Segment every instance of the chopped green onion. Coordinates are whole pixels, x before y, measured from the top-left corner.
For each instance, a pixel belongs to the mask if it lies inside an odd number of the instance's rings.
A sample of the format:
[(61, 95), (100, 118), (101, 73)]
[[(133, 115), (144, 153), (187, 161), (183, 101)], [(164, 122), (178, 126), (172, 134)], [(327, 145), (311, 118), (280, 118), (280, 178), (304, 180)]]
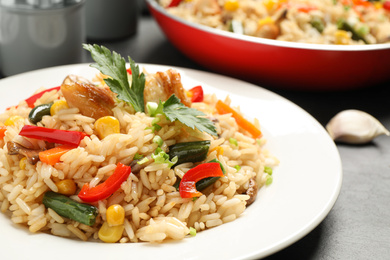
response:
[(241, 168), (241, 166), (237, 165), (234, 166), (234, 167), (237, 171), (238, 172)]
[(157, 135), (155, 135), (153, 139), (154, 144), (155, 142), (160, 148), (163, 144), (163, 141), (161, 137)]
[(157, 107), (158, 109), (158, 104), (155, 102), (147, 102), (146, 106), (147, 110), (147, 113), (152, 117), (154, 117), (156, 115)]
[(233, 145), (238, 146), (238, 144), (237, 139), (233, 138), (229, 138), (229, 143)]
[(168, 167), (172, 167), (173, 165), (177, 163), (178, 159), (178, 157), (176, 156), (171, 159), (173, 160), (169, 160), (169, 155), (162, 150), (162, 149), (158, 147), (152, 155), (152, 157), (156, 163), (167, 163), (168, 165)]
[(196, 229), (192, 227), (190, 227), (189, 230), (191, 231), (188, 233), (192, 236), (196, 236)]
[(144, 156), (138, 153), (137, 152), (134, 156), (133, 160), (139, 160), (143, 158)]
[(265, 183), (267, 186), (271, 184), (272, 184), (273, 180), (273, 177), (269, 175), (269, 177), (268, 175)]
[(144, 157), (144, 158), (137, 162), (137, 163), (141, 165), (149, 161), (150, 160), (146, 157)]
[(264, 168), (264, 172), (268, 174), (268, 175), (272, 175), (273, 170), (272, 169), (271, 167), (265, 166)]

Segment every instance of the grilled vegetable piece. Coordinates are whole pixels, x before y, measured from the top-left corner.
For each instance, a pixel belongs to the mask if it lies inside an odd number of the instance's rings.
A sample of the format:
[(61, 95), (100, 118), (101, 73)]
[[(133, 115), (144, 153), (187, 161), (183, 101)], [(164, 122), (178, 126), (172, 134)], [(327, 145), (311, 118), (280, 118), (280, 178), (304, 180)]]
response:
[(202, 195), (202, 193), (198, 191), (196, 187), (196, 183), (205, 178), (212, 177), (219, 177), (223, 176), (223, 173), (219, 163), (215, 162), (200, 164), (193, 168), (189, 170), (184, 174), (179, 186), (179, 190), (181, 198), (189, 198), (198, 197)]
[(11, 155), (18, 155), (16, 154), (24, 155), (27, 159), (27, 160), (30, 164), (35, 165), (39, 160), (39, 152), (43, 151), (40, 149), (30, 149), (19, 144), (14, 142), (9, 141), (7, 144), (8, 154)]
[(178, 161), (177, 161), (176, 165), (187, 162), (199, 162), (205, 160), (210, 146), (210, 141), (206, 140), (204, 141), (199, 141), (179, 143), (169, 146), (169, 158), (173, 159), (176, 155), (178, 157)]
[(47, 104), (42, 104), (35, 107), (31, 110), (28, 117), (30, 122), (33, 124), (36, 124), (42, 120), (43, 116), (48, 115), (50, 115), (50, 111), (53, 104), (54, 103), (49, 103)]
[(351, 32), (352, 34), (352, 39), (356, 41), (362, 40), (365, 44), (368, 44), (367, 40), (365, 39), (364, 35), (360, 34), (351, 24), (346, 21), (342, 19), (338, 21), (338, 29)]
[(90, 226), (94, 225), (98, 214), (98, 209), (92, 205), (80, 203), (64, 195), (50, 191), (44, 193), (43, 202), (46, 208), (50, 208), (54, 210), (59, 215), (76, 221), (83, 224)]

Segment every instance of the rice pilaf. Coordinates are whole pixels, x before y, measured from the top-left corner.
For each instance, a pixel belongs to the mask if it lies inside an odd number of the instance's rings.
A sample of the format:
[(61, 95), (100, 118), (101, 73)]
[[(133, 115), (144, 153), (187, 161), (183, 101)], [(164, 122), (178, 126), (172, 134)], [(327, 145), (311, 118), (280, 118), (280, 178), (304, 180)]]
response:
[[(46, 92), (34, 102), (33, 108), (50, 103), (55, 104), (60, 101), (68, 104), (52, 114), (44, 115), (34, 126), (29, 118), (32, 109), (24, 99), (16, 106), (10, 108), (0, 115), (0, 122), (5, 131), (0, 143), (0, 211), (10, 216), (12, 222), (26, 226), (32, 232), (46, 232), (57, 236), (77, 238), (85, 241), (99, 239), (105, 242), (161, 242), (167, 239), (179, 240), (200, 231), (218, 226), (236, 219), (245, 211), (247, 204), (252, 203), (256, 196), (257, 190), (272, 179), (270, 170), (278, 164), (278, 160), (263, 148), (266, 141), (263, 136), (254, 137), (239, 125), (231, 113), (219, 113), (215, 107), (219, 100), (215, 94), (205, 94), (202, 102), (191, 102), (191, 107), (206, 114), (216, 127), (217, 136), (191, 128), (179, 121), (170, 121), (163, 113), (152, 116), (146, 112), (135, 112), (133, 107), (124, 101), (116, 99), (111, 109), (113, 118), (119, 122), (119, 132), (114, 132), (101, 136), (96, 124), (99, 119), (81, 113), (82, 108), (70, 104), (70, 99), (66, 98), (62, 87)], [(35, 164), (28, 161), (31, 151), (43, 152), (62, 146), (50, 142), (21, 135), (25, 126), (39, 127), (83, 133), (82, 138), (78, 145), (67, 150), (53, 163), (48, 162), (40, 156)], [(186, 179), (185, 174), (201, 165), (208, 165), (209, 161), (219, 162), (218, 168), (224, 169), (225, 173), (213, 183), (201, 191), (200, 197), (184, 197), (177, 185), (178, 181)], [(77, 205), (82, 204), (96, 209), (96, 218), (88, 224), (80, 222), (63, 215), (56, 207), (46, 206), (60, 193), (65, 194), (60, 184), (63, 180), (75, 183), (75, 189), (65, 196)], [(187, 162), (175, 165), (171, 157), (164, 161), (158, 161), (156, 151), (164, 155), (169, 153), (169, 148), (177, 143), (210, 141), (203, 161)], [(83, 202), (81, 195), (87, 185), (91, 191), (97, 187), (107, 186), (121, 165), (131, 165), (131, 172), (110, 195), (92, 202)], [(180, 80), (180, 73), (173, 71), (153, 74), (146, 72), (146, 84), (159, 88), (164, 85)], [(119, 206), (113, 211), (123, 211), (123, 220), (118, 224), (113, 224), (109, 213), (111, 206)], [(103, 75), (99, 74), (90, 84), (97, 88), (107, 89)], [(19, 149), (19, 154), (10, 154), (10, 142)], [(227, 96), (223, 103), (229, 106), (233, 105)], [(110, 232), (120, 232), (114, 240)], [(236, 113), (242, 115), (238, 107), (234, 107)], [(259, 123), (256, 119), (254, 125), (260, 130)], [(111, 129), (110, 123), (104, 129)]]
[(351, 45), (386, 43), (390, 42), (390, 0), (384, 0), (257, 0), (159, 0), (160, 4), (171, 14), (192, 22), (227, 31), (256, 37), (303, 43)]

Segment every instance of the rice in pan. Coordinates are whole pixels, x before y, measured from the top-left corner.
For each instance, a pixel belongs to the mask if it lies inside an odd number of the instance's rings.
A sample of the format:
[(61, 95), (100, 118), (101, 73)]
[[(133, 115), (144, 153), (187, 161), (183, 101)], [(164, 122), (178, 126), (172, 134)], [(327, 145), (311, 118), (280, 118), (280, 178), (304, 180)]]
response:
[(348, 45), (385, 43), (390, 42), (390, 0), (384, 0), (265, 0), (159, 0), (159, 2), (168, 12), (191, 22), (197, 23), (223, 30), (256, 37), (296, 42), (323, 44), (337, 44)]
[[(146, 72), (139, 73), (138, 67), (132, 64), (131, 75), (125, 75), (135, 91), (134, 84), (143, 83), (142, 76), (146, 78), (143, 91), (146, 112), (137, 112), (135, 103), (127, 102), (120, 91), (112, 92), (105, 83), (114, 77), (98, 74), (92, 83), (80, 77), (68, 77), (59, 88), (44, 91), (10, 108), (0, 115), (2, 137), (0, 141), (0, 192), (1, 212), (9, 215), (13, 223), (27, 226), (30, 232), (45, 232), (58, 236), (108, 242), (161, 242), (167, 239), (181, 239), (234, 220), (240, 216), (248, 205), (254, 201), (258, 189), (272, 181), (272, 169), (279, 162), (263, 148), (265, 140), (261, 134), (258, 120), (253, 123), (237, 121), (242, 115), (238, 107), (234, 107), (234, 112), (224, 111), (219, 107), (232, 108), (233, 102), (227, 97), (222, 102), (213, 94), (202, 94), (200, 87), (189, 90), (190, 86), (184, 89), (178, 72), (172, 69), (151, 74)], [(180, 98), (180, 103), (171, 102), (187, 113), (184, 119), (173, 120), (167, 115), (176, 111), (170, 110), (169, 103), (174, 95)], [(193, 118), (205, 120), (205, 124), (197, 122), (194, 128), (187, 126)], [(97, 46), (85, 46), (94, 54), (104, 49)], [(201, 188), (197, 179), (214, 181)], [(53, 136), (47, 129), (61, 130), (59, 135)], [(205, 116), (191, 118), (190, 114), (197, 114), (201, 110)], [(50, 103), (49, 113), (44, 111)], [(159, 105), (165, 104), (163, 111)], [(71, 139), (67, 135), (80, 138)]]

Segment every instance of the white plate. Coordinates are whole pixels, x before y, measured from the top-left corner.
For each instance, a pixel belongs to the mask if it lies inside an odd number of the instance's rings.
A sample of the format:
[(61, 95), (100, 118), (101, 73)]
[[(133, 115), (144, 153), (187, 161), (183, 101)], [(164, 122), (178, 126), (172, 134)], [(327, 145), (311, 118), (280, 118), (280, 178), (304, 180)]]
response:
[[(256, 201), (237, 220), (212, 229), (200, 232), (194, 237), (175, 242), (160, 244), (107, 244), (66, 239), (42, 233), (32, 234), (25, 228), (12, 224), (7, 216), (0, 214), (0, 231), (1, 258), (20, 259), (45, 259), (53, 257), (57, 259), (81, 258), (86, 259), (225, 259), (261, 258), (276, 252), (292, 244), (314, 229), (325, 217), (334, 205), (340, 191), (342, 180), (342, 170), (340, 158), (336, 147), (322, 126), (306, 112), (291, 102), (265, 89), (248, 83), (219, 75), (187, 69), (177, 68), (181, 74), (186, 89), (201, 84), (207, 93), (215, 92), (222, 100), (229, 94), (234, 105), (240, 105), (243, 112), (250, 117), (259, 119), (265, 136), (268, 140), (267, 148), (280, 159), (280, 165), (273, 171), (274, 181), (271, 185), (260, 190)], [(38, 88), (42, 86), (49, 88), (60, 84), (67, 74), (81, 75), (90, 79), (98, 72), (85, 64), (50, 68), (22, 74), (0, 80), (1, 111), (12, 105), (16, 105), (19, 101), (28, 97)], [(170, 67), (144, 64), (139, 64), (150, 72), (165, 70)]]

